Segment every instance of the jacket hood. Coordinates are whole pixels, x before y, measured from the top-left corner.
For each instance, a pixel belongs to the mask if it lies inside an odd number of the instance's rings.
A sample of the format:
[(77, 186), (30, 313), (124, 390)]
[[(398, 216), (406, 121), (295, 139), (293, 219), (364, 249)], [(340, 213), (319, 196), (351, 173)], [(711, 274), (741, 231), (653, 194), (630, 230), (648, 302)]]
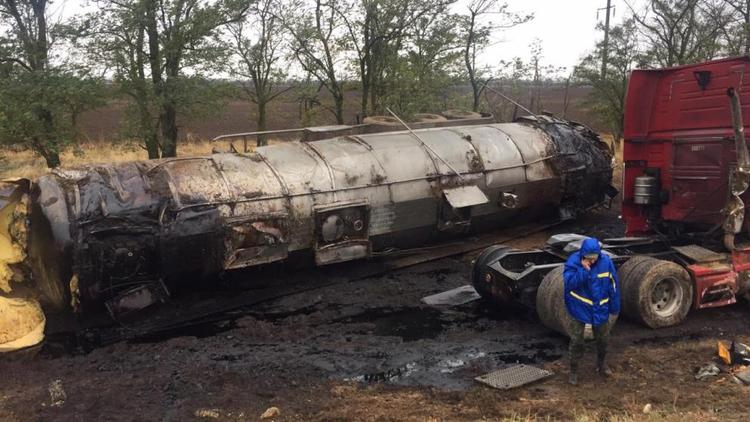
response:
[(592, 254), (600, 254), (601, 250), (599, 242), (596, 238), (586, 238), (583, 242), (580, 251), (581, 256), (584, 256)]

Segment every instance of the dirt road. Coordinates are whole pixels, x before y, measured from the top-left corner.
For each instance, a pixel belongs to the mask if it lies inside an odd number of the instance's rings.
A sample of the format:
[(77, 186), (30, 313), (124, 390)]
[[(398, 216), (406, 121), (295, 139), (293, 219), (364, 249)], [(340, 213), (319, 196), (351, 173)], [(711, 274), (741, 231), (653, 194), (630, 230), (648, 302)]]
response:
[[(613, 379), (603, 382), (593, 374), (593, 353), (589, 350), (579, 386), (573, 389), (566, 384), (566, 340), (541, 326), (532, 312), (522, 309), (492, 309), (477, 301), (456, 307), (439, 309), (423, 305), (421, 297), (467, 284), (471, 255), (424, 264), (377, 277), (326, 286), (272, 301), (220, 322), (165, 333), (133, 342), (121, 342), (84, 352), (63, 337), (52, 338), (38, 356), (28, 361), (0, 362), (0, 420), (256, 420), (272, 405), (281, 411), (275, 420), (516, 420), (539, 419), (620, 420), (746, 420), (750, 415), (750, 387), (735, 385), (725, 373), (704, 382), (693, 379), (696, 368), (713, 358), (716, 340), (750, 340), (750, 305), (743, 303), (726, 308), (695, 312), (679, 327), (653, 331), (622, 320), (613, 331), (612, 352)], [(536, 364), (556, 372), (552, 379), (504, 393), (475, 384), (473, 377), (516, 362)], [(580, 222), (556, 228), (554, 232), (582, 231), (598, 235), (621, 235), (622, 228), (615, 214), (605, 212), (591, 215)], [(527, 247), (544, 242), (550, 231), (512, 243), (517, 247)], [(316, 277), (314, 270), (295, 274), (301, 284)], [(264, 272), (267, 283), (288, 276), (283, 272)], [(651, 404), (651, 413), (642, 413), (645, 405)]]

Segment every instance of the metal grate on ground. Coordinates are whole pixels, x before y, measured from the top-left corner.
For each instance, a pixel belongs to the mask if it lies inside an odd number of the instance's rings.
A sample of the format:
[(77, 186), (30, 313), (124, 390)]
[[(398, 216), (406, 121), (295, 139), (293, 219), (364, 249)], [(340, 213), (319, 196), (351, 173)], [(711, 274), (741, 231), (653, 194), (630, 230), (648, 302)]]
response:
[(534, 382), (552, 376), (553, 372), (527, 365), (519, 364), (506, 368), (497, 370), (475, 378), (475, 380), (482, 383), (497, 389), (510, 389)]

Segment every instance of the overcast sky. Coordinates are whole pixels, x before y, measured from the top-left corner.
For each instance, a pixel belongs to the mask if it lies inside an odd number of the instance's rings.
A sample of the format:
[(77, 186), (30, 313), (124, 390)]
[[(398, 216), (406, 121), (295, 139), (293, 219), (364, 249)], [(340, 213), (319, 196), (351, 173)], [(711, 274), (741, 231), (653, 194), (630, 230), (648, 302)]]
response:
[[(484, 53), (483, 63), (495, 67), (500, 60), (509, 60), (517, 56), (524, 58), (529, 57), (529, 46), (535, 38), (541, 38), (545, 65), (564, 66), (569, 71), (589, 52), (594, 48), (596, 41), (604, 37), (602, 32), (596, 30), (597, 23), (604, 20), (604, 10), (599, 10), (597, 19), (597, 9), (606, 7), (607, 0), (507, 0), (510, 9), (519, 12), (532, 13), (536, 16), (533, 21), (496, 34), (493, 45)], [(623, 0), (612, 0), (612, 4), (615, 8), (611, 24), (621, 22), (630, 11)], [(459, 0), (455, 7), (458, 13), (468, 4), (469, 0)], [(628, 0), (630, 4), (637, 8), (643, 0)]]
[[(502, 60), (510, 61), (515, 57), (529, 58), (529, 45), (537, 38), (541, 39), (545, 65), (563, 66), (569, 73), (582, 57), (593, 49), (597, 40), (602, 39), (602, 32), (596, 30), (596, 25), (604, 19), (604, 10), (596, 10), (605, 7), (607, 0), (505, 0), (511, 10), (520, 13), (532, 13), (536, 16), (531, 22), (494, 34), (492, 45), (485, 51), (480, 59), (483, 64), (494, 67)], [(94, 7), (89, 0), (59, 0), (53, 3), (53, 13), (60, 13), (66, 17)], [(637, 8), (645, 4), (646, 0), (611, 0), (615, 7), (612, 25), (621, 22), (630, 11), (625, 1)], [(458, 13), (465, 13), (466, 6), (471, 0), (457, 0), (453, 10)]]

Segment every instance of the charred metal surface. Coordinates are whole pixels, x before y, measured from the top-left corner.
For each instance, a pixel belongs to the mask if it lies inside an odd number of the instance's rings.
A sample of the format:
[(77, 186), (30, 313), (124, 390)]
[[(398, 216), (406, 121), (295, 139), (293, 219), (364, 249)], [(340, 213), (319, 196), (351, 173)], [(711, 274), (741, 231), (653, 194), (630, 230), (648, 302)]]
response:
[(168, 298), (170, 294), (162, 282), (144, 284), (125, 291), (119, 294), (105, 303), (106, 307), (112, 317), (117, 319), (131, 313), (139, 311), (157, 303), (164, 303)]
[(416, 232), (439, 237), (505, 224), (520, 214), (564, 208), (574, 213), (603, 201), (611, 180), (611, 156), (605, 144), (584, 126), (547, 117), (513, 123), (477, 125), (417, 130), (423, 143), (407, 132), (350, 135), (308, 142), (291, 142), (262, 147), (252, 154), (228, 154), (93, 166), (56, 171), (39, 179), (31, 190), (30, 264), (36, 283), (41, 284), (46, 304), (83, 312), (106, 303), (111, 312), (130, 312), (166, 299), (167, 292), (193, 281), (209, 280), (219, 272), (283, 260), (294, 251), (311, 251), (318, 266), (372, 256), (375, 244), (383, 247), (414, 243)]

